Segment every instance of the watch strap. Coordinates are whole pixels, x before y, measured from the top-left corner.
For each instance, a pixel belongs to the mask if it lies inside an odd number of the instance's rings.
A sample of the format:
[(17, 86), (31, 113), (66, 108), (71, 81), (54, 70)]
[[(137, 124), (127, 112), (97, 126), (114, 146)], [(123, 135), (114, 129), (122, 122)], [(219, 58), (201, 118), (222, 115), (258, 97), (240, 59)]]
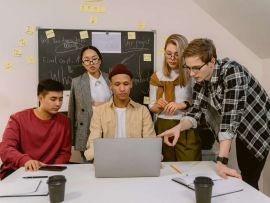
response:
[(229, 164), (228, 163), (228, 158), (227, 157), (223, 157), (217, 156), (216, 161), (218, 161), (225, 165)]

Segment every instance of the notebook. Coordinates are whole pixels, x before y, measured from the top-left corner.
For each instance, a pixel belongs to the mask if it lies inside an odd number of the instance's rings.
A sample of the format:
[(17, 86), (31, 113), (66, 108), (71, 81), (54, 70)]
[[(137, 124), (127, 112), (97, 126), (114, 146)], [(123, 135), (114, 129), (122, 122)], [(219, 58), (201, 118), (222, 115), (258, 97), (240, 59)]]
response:
[(21, 180), (10, 182), (8, 182), (0, 181), (0, 197), (14, 197), (33, 196), (47, 196), (48, 194), (48, 186), (45, 181), (40, 180), (36, 180), (30, 179), (32, 180)]
[(243, 187), (240, 179), (232, 177), (228, 177), (228, 179), (224, 179), (219, 176), (215, 174), (198, 174), (194, 175), (185, 175), (173, 178), (172, 180), (185, 186), (193, 190), (195, 190), (194, 181), (197, 176), (205, 176), (211, 178), (214, 184), (212, 190), (212, 197), (216, 197), (219, 196), (233, 193), (243, 191)]
[(161, 156), (162, 138), (128, 138), (106, 139), (94, 139), (94, 156), (95, 176), (98, 178), (113, 178), (136, 177), (143, 177), (160, 176)]

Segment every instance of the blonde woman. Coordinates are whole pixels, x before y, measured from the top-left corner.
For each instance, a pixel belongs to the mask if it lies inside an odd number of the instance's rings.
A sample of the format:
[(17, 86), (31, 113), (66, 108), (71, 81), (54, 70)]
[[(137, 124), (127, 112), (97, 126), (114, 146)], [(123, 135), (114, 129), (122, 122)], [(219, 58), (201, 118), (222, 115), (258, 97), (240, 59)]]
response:
[[(156, 133), (159, 134), (177, 125), (192, 102), (192, 81), (183, 69), (183, 61), (182, 54), (188, 43), (187, 39), (183, 35), (177, 34), (171, 34), (165, 42), (164, 53), (164, 61), (162, 70), (156, 72), (151, 76), (150, 83), (150, 103), (149, 105), (150, 111), (156, 114), (157, 118), (155, 125)], [(201, 160), (201, 142), (199, 136), (196, 135), (194, 129), (190, 129), (182, 132), (175, 146), (168, 146), (164, 144), (162, 149), (163, 157), (163, 161), (192, 161)]]

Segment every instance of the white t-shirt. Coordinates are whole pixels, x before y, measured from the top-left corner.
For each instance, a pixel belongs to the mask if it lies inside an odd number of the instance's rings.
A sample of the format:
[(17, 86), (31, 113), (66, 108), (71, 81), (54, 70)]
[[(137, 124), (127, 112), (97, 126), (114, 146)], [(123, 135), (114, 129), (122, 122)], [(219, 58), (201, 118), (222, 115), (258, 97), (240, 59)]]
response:
[(127, 137), (126, 132), (126, 122), (125, 124), (126, 118), (126, 108), (119, 108), (115, 107), (115, 109), (117, 116), (117, 124), (115, 138), (125, 138)]

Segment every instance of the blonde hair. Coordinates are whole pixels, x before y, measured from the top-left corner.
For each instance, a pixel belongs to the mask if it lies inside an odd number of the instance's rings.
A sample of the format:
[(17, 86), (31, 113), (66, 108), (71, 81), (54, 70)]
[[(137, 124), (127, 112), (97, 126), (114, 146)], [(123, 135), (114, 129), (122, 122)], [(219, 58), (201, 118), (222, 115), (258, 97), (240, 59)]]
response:
[[(189, 77), (188, 76), (184, 70), (183, 67), (184, 60), (183, 59), (183, 53), (188, 44), (188, 40), (183, 35), (177, 34), (171, 34), (167, 39), (165, 43), (164, 50), (165, 51), (167, 47), (168, 44), (172, 44), (176, 46), (178, 51), (178, 58), (179, 64), (178, 62), (179, 76), (179, 83), (181, 87), (185, 86), (187, 82)], [(164, 75), (168, 77), (169, 76), (170, 76), (171, 69), (167, 64), (165, 56), (164, 55), (163, 66), (162, 70)]]

